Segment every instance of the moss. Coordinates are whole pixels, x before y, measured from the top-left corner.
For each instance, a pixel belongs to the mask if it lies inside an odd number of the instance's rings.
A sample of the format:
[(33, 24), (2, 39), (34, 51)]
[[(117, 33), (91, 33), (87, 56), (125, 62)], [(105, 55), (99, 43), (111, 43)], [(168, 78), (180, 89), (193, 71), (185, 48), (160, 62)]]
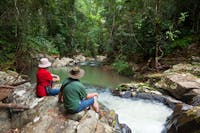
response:
[(112, 125), (110, 126), (115, 127), (117, 123), (117, 122), (118, 121), (114, 120), (112, 121)]
[(114, 110), (110, 110), (108, 116), (108, 122), (110, 126), (115, 127), (117, 123), (116, 114)]
[(195, 120), (199, 125), (200, 123), (200, 107), (198, 106), (194, 107), (194, 108), (187, 111), (186, 110), (186, 115), (190, 118)]
[(192, 63), (191, 66), (195, 66), (194, 67), (196, 66), (199, 67), (200, 65), (200, 63)]
[(186, 110), (186, 115), (191, 117), (194, 116), (195, 116), (195, 115), (197, 111), (198, 110), (192, 109), (187, 111)]
[(199, 125), (200, 127), (200, 117), (196, 118), (195, 120)]
[(115, 90), (122, 91), (126, 91), (130, 89), (129, 87), (124, 86), (120, 86), (116, 88), (115, 89)]
[(145, 83), (141, 83), (139, 84), (138, 85), (138, 89), (140, 90), (147, 89), (151, 91), (155, 91), (158, 90), (150, 85), (151, 84)]
[(150, 91), (157, 91), (158, 89), (153, 87), (148, 83), (131, 83), (129, 84), (120, 84), (119, 87), (118, 87), (113, 90), (122, 91), (129, 91), (133, 88), (136, 88), (138, 90), (136, 91), (141, 91), (141, 92), (145, 90), (143, 89), (146, 89)]

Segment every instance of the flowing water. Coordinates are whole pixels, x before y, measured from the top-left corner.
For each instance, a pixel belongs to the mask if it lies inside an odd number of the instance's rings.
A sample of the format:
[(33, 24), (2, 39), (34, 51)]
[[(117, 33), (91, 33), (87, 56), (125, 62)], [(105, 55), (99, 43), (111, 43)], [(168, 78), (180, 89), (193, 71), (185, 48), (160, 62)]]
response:
[(121, 98), (116, 96), (112, 96), (109, 92), (103, 92), (102, 94), (101, 92), (98, 100), (104, 105), (110, 109), (111, 109), (115, 110), (118, 115), (120, 123), (124, 123), (128, 125), (134, 133), (161, 133), (162, 129), (164, 128), (164, 124), (166, 120), (166, 119), (172, 112), (172, 110), (161, 103), (156, 102), (154, 101), (138, 99), (137, 100), (127, 99)]
[[(112, 94), (106, 88), (112, 88), (117, 86), (118, 84), (131, 81), (129, 78), (123, 77), (113, 72), (109, 71), (104, 71), (103, 69), (96, 67), (83, 67), (86, 72), (85, 76), (81, 79), (81, 82), (95, 86), (100, 86), (106, 89), (105, 90), (100, 92), (98, 100), (108, 108), (111, 109), (115, 110), (115, 111), (118, 115), (120, 123), (124, 123), (128, 125), (134, 133), (161, 133), (162, 129), (164, 128), (164, 124), (167, 118), (172, 112), (172, 110), (166, 106), (161, 103), (154, 101), (139, 99), (126, 99), (115, 96), (112, 96)], [(60, 75), (62, 80), (67, 76), (66, 71), (67, 71), (66, 67), (61, 69), (54, 69), (53, 72)], [(97, 91), (94, 86), (87, 91)]]

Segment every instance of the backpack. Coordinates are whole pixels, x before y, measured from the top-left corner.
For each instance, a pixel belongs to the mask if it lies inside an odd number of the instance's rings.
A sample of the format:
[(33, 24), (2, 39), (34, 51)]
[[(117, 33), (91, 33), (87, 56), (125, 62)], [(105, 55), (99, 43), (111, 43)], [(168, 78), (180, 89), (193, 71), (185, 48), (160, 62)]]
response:
[(68, 85), (74, 81), (75, 80), (69, 80), (68, 82), (61, 86), (60, 91), (58, 95), (58, 102), (61, 103), (63, 102), (63, 89)]

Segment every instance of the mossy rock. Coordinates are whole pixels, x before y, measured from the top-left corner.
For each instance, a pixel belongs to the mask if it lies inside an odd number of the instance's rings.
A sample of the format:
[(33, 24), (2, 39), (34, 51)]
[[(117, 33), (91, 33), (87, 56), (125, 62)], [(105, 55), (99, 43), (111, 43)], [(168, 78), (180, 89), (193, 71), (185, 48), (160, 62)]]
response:
[(182, 133), (199, 133), (200, 131), (200, 107), (198, 106), (193, 107), (193, 106), (186, 105), (182, 104), (178, 104), (175, 109), (172, 115), (168, 118), (166, 126), (167, 128), (167, 133), (175, 133), (173, 132)]

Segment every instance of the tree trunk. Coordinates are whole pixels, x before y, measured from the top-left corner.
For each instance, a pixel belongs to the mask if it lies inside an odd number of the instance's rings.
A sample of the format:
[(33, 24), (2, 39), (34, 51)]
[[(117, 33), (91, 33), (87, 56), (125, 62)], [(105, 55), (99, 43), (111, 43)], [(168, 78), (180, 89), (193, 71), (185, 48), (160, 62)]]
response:
[(160, 40), (161, 39), (160, 36), (161, 36), (160, 33), (161, 35), (160, 24), (159, 20), (160, 18), (159, 14), (160, 10), (160, 0), (156, 0), (156, 24), (155, 28), (156, 36), (156, 40), (155, 55), (155, 68), (158, 72), (160, 64), (159, 63), (159, 54)]

